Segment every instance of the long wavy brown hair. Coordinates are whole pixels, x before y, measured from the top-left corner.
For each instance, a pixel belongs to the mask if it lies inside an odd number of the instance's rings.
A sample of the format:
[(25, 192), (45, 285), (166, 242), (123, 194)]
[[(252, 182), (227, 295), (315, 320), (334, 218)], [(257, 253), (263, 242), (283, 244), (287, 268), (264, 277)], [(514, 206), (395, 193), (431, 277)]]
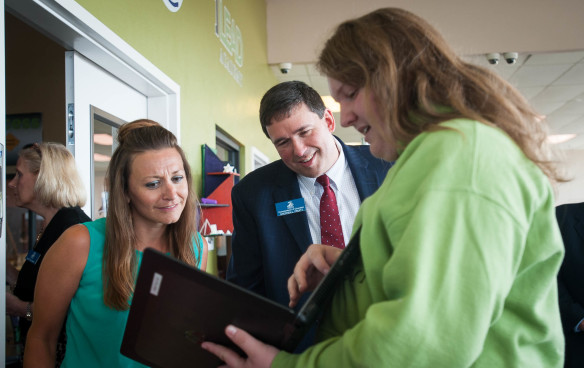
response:
[(133, 292), (137, 270), (137, 257), (135, 251), (136, 238), (131, 213), (131, 206), (128, 202), (128, 184), (133, 160), (136, 155), (147, 151), (174, 148), (181, 156), (188, 185), (188, 194), (184, 209), (178, 221), (165, 227), (171, 255), (178, 259), (191, 265), (195, 265), (197, 261), (192, 245), (194, 240), (197, 248), (202, 247), (196, 235), (198, 220), (198, 201), (193, 189), (191, 169), (183, 151), (172, 133), (152, 120), (142, 119), (122, 125), (119, 130), (117, 139), (119, 144), (111, 158), (106, 175), (106, 186), (109, 192), (106, 226), (103, 271), (104, 302), (109, 307), (119, 310), (128, 310), (129, 300)]
[(459, 58), (435, 29), (423, 19), (405, 10), (394, 8), (382, 8), (361, 17), (341, 23), (322, 50), (316, 67), (326, 75), (350, 86), (370, 91), (399, 145), (398, 150), (404, 149), (421, 132), (442, 129), (437, 124), (455, 118), (467, 118), (498, 127), (507, 133), (526, 155), (531, 160), (552, 180), (562, 180), (551, 158), (550, 148), (546, 142), (548, 131), (547, 125), (542, 116), (535, 112), (517, 90), (494, 73), (482, 67), (468, 63)]

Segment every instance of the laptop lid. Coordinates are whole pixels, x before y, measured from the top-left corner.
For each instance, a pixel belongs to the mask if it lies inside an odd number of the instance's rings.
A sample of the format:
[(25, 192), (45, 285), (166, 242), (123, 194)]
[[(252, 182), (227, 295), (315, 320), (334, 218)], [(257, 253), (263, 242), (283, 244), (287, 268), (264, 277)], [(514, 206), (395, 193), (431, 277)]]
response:
[(200, 347), (202, 341), (212, 341), (229, 347), (243, 354), (224, 334), (225, 327), (230, 323), (243, 329), (262, 341), (287, 351), (293, 351), (325, 306), (332, 295), (336, 283), (360, 254), (357, 233), (298, 313), (293, 310), (247, 290), (176, 260), (170, 256), (149, 248), (144, 251), (141, 265), (121, 347), (122, 354), (141, 363), (154, 367), (182, 367), (194, 365), (198, 367), (215, 367), (223, 363), (219, 359)]

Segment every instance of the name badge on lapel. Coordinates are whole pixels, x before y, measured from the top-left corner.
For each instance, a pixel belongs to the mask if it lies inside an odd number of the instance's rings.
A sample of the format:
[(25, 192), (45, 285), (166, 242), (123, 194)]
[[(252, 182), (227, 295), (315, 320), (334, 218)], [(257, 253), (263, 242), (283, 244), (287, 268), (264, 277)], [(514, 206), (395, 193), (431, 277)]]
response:
[(287, 215), (299, 212), (305, 211), (305, 203), (303, 198), (299, 198), (292, 200), (281, 202), (275, 204), (277, 216)]

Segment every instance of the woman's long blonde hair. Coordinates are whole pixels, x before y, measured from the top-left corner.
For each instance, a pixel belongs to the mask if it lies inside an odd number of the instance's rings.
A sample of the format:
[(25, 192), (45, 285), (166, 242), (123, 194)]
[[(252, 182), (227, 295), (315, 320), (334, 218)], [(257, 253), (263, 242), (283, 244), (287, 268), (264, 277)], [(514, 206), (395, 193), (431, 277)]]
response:
[(484, 68), (465, 62), (458, 57), (434, 28), (421, 18), (405, 10), (394, 8), (383, 8), (339, 25), (332, 36), (325, 44), (316, 67), (326, 75), (352, 87), (368, 89), (372, 94), (392, 132), (402, 149), (421, 132), (440, 129), (437, 124), (455, 118), (467, 118), (498, 127), (507, 133), (530, 159), (552, 180), (561, 180), (555, 166), (551, 160), (549, 148), (546, 142), (548, 132), (547, 125), (541, 116), (534, 111), (516, 89), (494, 73)]
[(113, 154), (106, 173), (106, 186), (109, 192), (106, 226), (103, 272), (104, 303), (110, 307), (119, 310), (128, 310), (129, 300), (133, 292), (137, 270), (137, 257), (135, 251), (136, 238), (131, 213), (131, 206), (128, 202), (128, 183), (132, 162), (136, 155), (147, 151), (173, 148), (179, 153), (182, 159), (188, 186), (188, 195), (184, 209), (178, 221), (165, 227), (171, 255), (191, 265), (195, 265), (197, 261), (192, 245), (194, 240), (199, 251), (203, 245), (198, 243), (196, 235), (198, 223), (198, 201), (192, 187), (192, 173), (183, 151), (172, 133), (154, 121), (142, 119), (121, 126), (118, 133), (118, 146)]

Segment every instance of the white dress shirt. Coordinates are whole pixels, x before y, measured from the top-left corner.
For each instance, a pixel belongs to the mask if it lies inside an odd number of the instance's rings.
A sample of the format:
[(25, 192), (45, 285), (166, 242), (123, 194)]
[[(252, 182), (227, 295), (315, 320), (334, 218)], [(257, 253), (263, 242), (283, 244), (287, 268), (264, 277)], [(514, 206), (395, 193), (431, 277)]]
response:
[[(347, 161), (341, 146), (339, 142), (335, 140), (340, 154), (336, 162), (326, 173), (329, 178), (331, 187), (335, 194), (343, 231), (344, 243), (347, 244), (350, 238), (355, 217), (360, 206), (361, 202), (354, 180)], [(311, 178), (299, 175), (297, 175), (299, 183), (301, 194), (304, 199), (305, 203), (306, 212), (313, 243), (322, 243), (321, 238), (320, 215), (320, 199), (324, 191), (323, 187), (316, 182), (316, 178)]]

